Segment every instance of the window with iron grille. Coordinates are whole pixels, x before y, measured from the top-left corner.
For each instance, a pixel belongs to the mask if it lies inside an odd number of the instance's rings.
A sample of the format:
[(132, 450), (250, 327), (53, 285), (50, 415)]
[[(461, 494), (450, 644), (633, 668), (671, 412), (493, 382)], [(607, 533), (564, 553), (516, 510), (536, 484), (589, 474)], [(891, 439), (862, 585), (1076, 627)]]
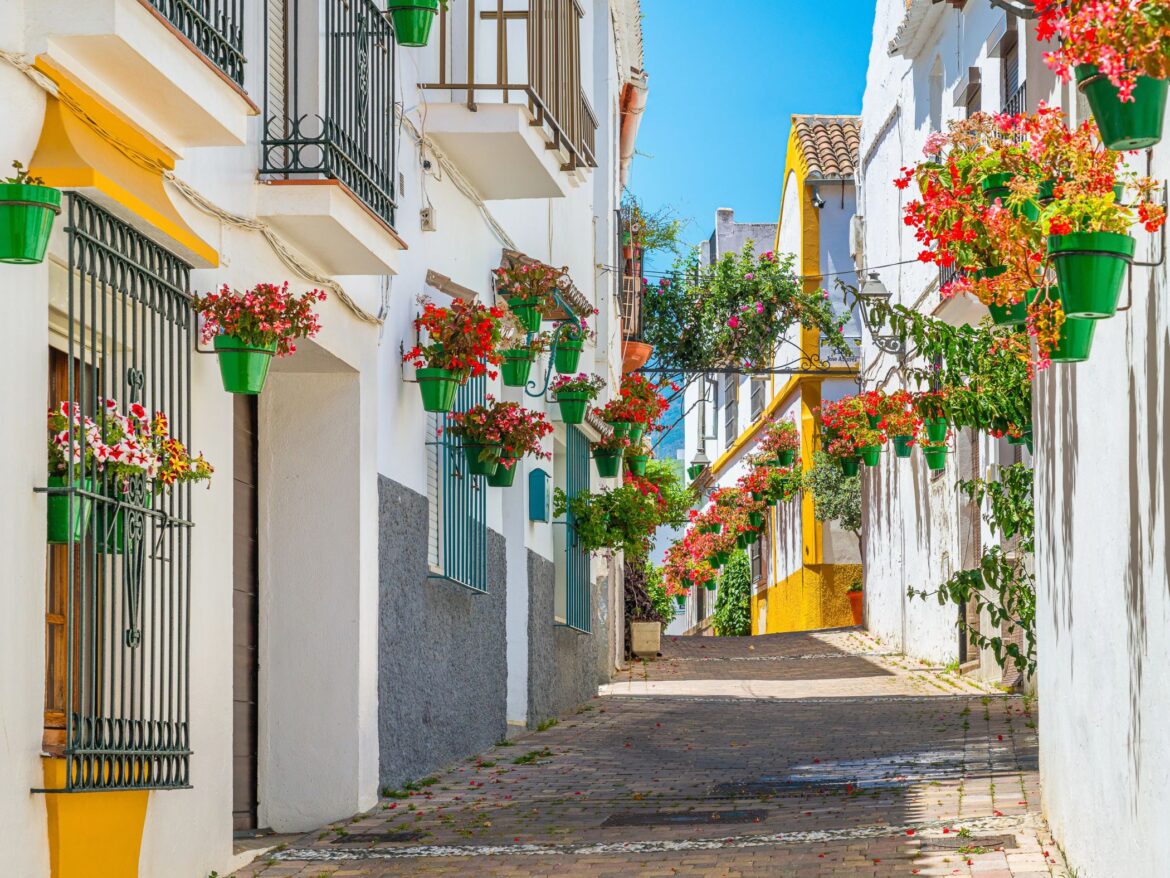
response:
[[(428, 418), (429, 439), (428, 450), (428, 485), (429, 505), (428, 552), (431, 577), (450, 581), (481, 593), (487, 593), (487, 550), (488, 534), (486, 510), (487, 487), (484, 477), (468, 474), (461, 442), (446, 429), (449, 418), (445, 415), (433, 415)], [(486, 377), (482, 375), (471, 379), (457, 392), (455, 411), (463, 412), (486, 401)]]
[(282, 179), (337, 179), (387, 224), (394, 226), (396, 164), (394, 110), (395, 41), (392, 29), (373, 0), (269, 0), (266, 28), (265, 130), (261, 174)]
[[(190, 649), (191, 485), (180, 483), (165, 489), (134, 475), (124, 489), (92, 460), (69, 464), (62, 485), (47, 489), (51, 495), (63, 496), (82, 524), (70, 524), (66, 543), (50, 545), (47, 566), (45, 732), (46, 746), (66, 758), (65, 791), (189, 788), (189, 663)], [(116, 400), (123, 413), (138, 402), (150, 413), (165, 412), (172, 436), (189, 448), (192, 430), (190, 375), (195, 320), (188, 288), (190, 266), (80, 194), (66, 193), (68, 257), (67, 340), (50, 354), (50, 406), (65, 404), (94, 419), (102, 430), (108, 416), (103, 400)], [(78, 425), (70, 438), (83, 447), (89, 440)]]
[(217, 67), (232, 80), (242, 86), (244, 81), (243, 24), (243, 0), (147, 0), (148, 4), (156, 10)]
[(751, 419), (754, 421), (762, 415), (765, 409), (767, 400), (767, 387), (768, 383), (767, 379), (761, 378), (751, 378), (751, 397), (750, 401), (751, 409)]
[(724, 382), (723, 398), (724, 414), (725, 447), (730, 447), (735, 441), (739, 433), (738, 423), (739, 405), (739, 376), (735, 374), (725, 375)]
[[(590, 555), (580, 545), (576, 535), (576, 521), (570, 509), (567, 514), (565, 625), (583, 633), (591, 633), (591, 597), (590, 582), (591, 572)], [(566, 425), (567, 445), (565, 480), (565, 494), (571, 500), (579, 493), (590, 489), (590, 455), (589, 442), (581, 431), (570, 425)]]

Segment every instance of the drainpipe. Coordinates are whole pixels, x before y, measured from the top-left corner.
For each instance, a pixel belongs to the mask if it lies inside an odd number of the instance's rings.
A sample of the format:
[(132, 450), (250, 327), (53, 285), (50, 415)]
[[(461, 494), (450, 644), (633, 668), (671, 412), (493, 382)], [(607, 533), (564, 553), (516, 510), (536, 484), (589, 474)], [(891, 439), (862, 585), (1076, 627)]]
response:
[(630, 166), (634, 156), (637, 133), (648, 98), (648, 75), (642, 71), (636, 71), (623, 87), (621, 97), (621, 126), (619, 146), (620, 154), (620, 183), (624, 189), (628, 179)]

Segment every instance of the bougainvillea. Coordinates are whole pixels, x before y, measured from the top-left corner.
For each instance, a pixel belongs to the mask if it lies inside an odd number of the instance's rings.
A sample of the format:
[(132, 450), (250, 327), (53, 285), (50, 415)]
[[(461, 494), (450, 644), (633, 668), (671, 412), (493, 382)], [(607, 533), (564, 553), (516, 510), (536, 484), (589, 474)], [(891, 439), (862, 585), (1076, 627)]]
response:
[(315, 337), (321, 329), (318, 316), (313, 309), (316, 303), (325, 301), (327, 297), (323, 291), (315, 289), (296, 297), (288, 292), (289, 283), (279, 286), (263, 283), (243, 292), (233, 290), (226, 283), (220, 290), (194, 300), (194, 308), (202, 318), (201, 340), (206, 345), (220, 334), (232, 336), (244, 345), (259, 347), (276, 344), (276, 356), (283, 357), (295, 353), (294, 339)]
[(429, 340), (428, 344), (414, 346), (403, 355), (403, 360), (413, 363), (416, 368), (429, 367), (449, 370), (458, 374), (462, 380), (486, 373), (494, 379), (496, 372), (488, 370), (488, 364), (498, 365), (501, 361), (499, 346), (502, 339), (504, 311), (499, 308), (455, 300), (448, 309), (424, 300), (422, 314), (414, 320), (415, 331), (425, 332)]

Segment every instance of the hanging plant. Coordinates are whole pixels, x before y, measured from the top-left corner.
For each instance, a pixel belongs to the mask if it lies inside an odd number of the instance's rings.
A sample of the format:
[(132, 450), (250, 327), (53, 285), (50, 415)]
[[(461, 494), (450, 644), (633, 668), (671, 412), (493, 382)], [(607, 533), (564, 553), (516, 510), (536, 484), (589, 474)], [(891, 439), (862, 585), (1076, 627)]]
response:
[(554, 292), (561, 287), (567, 287), (570, 283), (567, 268), (557, 269), (539, 262), (515, 260), (510, 264), (495, 270), (496, 294), (505, 297), (508, 305), (529, 332), (539, 332), (544, 312), (555, 303)]
[(433, 23), (440, 4), (445, 12), (448, 8), (448, 0), (387, 0), (387, 10), (393, 23), (396, 43), (404, 47), (425, 47), (428, 43)]
[(637, 476), (644, 476), (647, 470), (647, 466), (651, 456), (650, 448), (643, 442), (639, 441), (630, 443), (625, 449), (624, 456), (628, 473)]
[(895, 454), (898, 458), (907, 458), (911, 456), (913, 446), (918, 439), (919, 432), (923, 425), (922, 419), (915, 410), (913, 394), (904, 389), (899, 389), (893, 393), (883, 396), (879, 406), (880, 416), (878, 426), (887, 435), (894, 446)]
[(580, 318), (578, 322), (566, 321), (559, 324), (560, 331), (557, 337), (554, 365), (558, 372), (564, 374), (569, 374), (577, 372), (584, 345), (587, 340), (595, 340), (596, 334), (590, 327), (586, 318)]
[(762, 437), (757, 444), (757, 451), (763, 458), (773, 460), (778, 466), (789, 467), (794, 465), (800, 446), (800, 434), (796, 423), (792, 418), (774, 419), (768, 419), (762, 430)]
[(628, 439), (615, 433), (604, 437), (599, 442), (592, 444), (592, 453), (600, 478), (615, 478), (619, 475), (623, 458), (630, 444)]
[(460, 439), (465, 453), (469, 472), (475, 475), (494, 476), (501, 468), (506, 471), (513, 470), (517, 461), (527, 454), (550, 459), (551, 455), (544, 451), (541, 442), (553, 429), (542, 413), (529, 410), (514, 402), (499, 402), (489, 394), (483, 404), (476, 405), (463, 412), (456, 412), (449, 415), (447, 429), (450, 434)]
[(424, 311), (413, 322), (416, 333), (426, 333), (427, 344), (418, 344), (403, 354), (403, 361), (414, 364), (425, 411), (443, 413), (452, 411), (458, 387), (472, 377), (485, 374), (494, 379), (497, 373), (488, 367), (500, 364), (502, 358), (498, 349), (503, 339), (505, 314), (503, 309), (454, 300), (449, 308), (438, 306), (424, 299), (419, 299)]
[(846, 396), (839, 401), (823, 403), (818, 410), (823, 426), (831, 438), (825, 449), (830, 455), (839, 458), (848, 474), (855, 473), (858, 459), (864, 459), (868, 466), (876, 466), (885, 436), (881, 431), (872, 426), (865, 400), (860, 395)]
[(35, 264), (44, 260), (54, 219), (61, 211), (61, 191), (44, 185), (43, 179), (28, 174), (19, 160), (11, 164), (16, 173), (0, 182), (0, 262), (16, 264)]
[[(547, 332), (528, 334), (524, 332), (517, 332), (509, 336), (507, 333), (498, 350), (501, 358), (500, 371), (503, 384), (509, 387), (523, 387), (528, 384), (533, 364), (540, 354), (548, 350), (551, 344), (551, 334)], [(516, 320), (511, 314), (505, 319)]]
[(582, 424), (590, 402), (595, 399), (606, 385), (605, 380), (598, 376), (579, 372), (577, 376), (559, 375), (552, 383), (551, 388), (557, 400), (562, 420), (567, 424)]
[(228, 393), (255, 395), (262, 391), (272, 358), (288, 356), (295, 352), (295, 339), (316, 337), (321, 328), (314, 306), (328, 298), (323, 291), (315, 289), (299, 296), (290, 295), (286, 281), (282, 286), (262, 282), (248, 291), (236, 291), (225, 284), (220, 290), (194, 299), (194, 307), (202, 319), (201, 339), (204, 344), (212, 343), (217, 353), (223, 386)]

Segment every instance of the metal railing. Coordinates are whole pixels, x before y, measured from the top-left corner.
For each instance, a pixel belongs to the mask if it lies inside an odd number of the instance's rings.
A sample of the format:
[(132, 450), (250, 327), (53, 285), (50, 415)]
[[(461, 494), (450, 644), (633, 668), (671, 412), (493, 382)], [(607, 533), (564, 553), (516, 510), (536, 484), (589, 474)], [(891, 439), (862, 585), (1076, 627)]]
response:
[(1003, 103), (1002, 113), (1013, 115), (1021, 114), (1026, 112), (1026, 83), (1021, 82), (1010, 96), (1006, 97)]
[(627, 275), (622, 278), (621, 312), (622, 328), (622, 336), (624, 341), (640, 341), (643, 334), (643, 300), (645, 292), (640, 278)]
[[(45, 706), (46, 728), (62, 731), (66, 791), (189, 788), (191, 485), (183, 482), (165, 488), (138, 473), (120, 485), (86, 448), (92, 440), (79, 421), (69, 428), (69, 441), (81, 449), (77, 462), (69, 461), (60, 483), (42, 490), (69, 509), (68, 535), (51, 545), (49, 555)], [(191, 448), (192, 415), (190, 374), (196, 323), (188, 290), (190, 266), (82, 195), (66, 194), (68, 255), (67, 342), (59, 355), (65, 374), (56, 400), (94, 419), (102, 435), (111, 416), (102, 402), (112, 399), (125, 414), (133, 403), (168, 416), (170, 436)]]
[(239, 85), (243, 86), (245, 62), (243, 47), (243, 0), (146, 0), (152, 6), (218, 68)]
[(396, 164), (394, 111), (395, 43), (392, 27), (371, 0), (288, 0), (281, 14), (269, 15), (266, 32), (266, 122), (260, 173), (279, 179), (337, 179), (378, 217), (394, 226)]
[[(568, 154), (563, 170), (598, 166), (595, 158), (597, 119), (581, 86), (580, 22), (585, 13), (576, 0), (530, 0), (527, 10), (506, 10), (504, 0), (466, 0), (466, 23), (463, 31), (454, 27), (453, 13), (440, 9), (439, 44), (439, 82), (422, 84), (422, 88), (466, 92), (466, 107), (475, 112), (480, 101), (509, 103), (516, 92), (526, 99), (528, 110), (537, 125), (543, 126), (551, 146)], [(521, 24), (524, 30), (526, 82), (512, 81), (521, 67), (510, 51), (508, 22)], [(496, 35), (487, 52), (481, 53), (477, 37), (479, 19), (494, 22)], [(467, 42), (463, 71), (456, 73), (455, 39)], [(484, 78), (483, 70), (493, 68), (493, 73)]]

